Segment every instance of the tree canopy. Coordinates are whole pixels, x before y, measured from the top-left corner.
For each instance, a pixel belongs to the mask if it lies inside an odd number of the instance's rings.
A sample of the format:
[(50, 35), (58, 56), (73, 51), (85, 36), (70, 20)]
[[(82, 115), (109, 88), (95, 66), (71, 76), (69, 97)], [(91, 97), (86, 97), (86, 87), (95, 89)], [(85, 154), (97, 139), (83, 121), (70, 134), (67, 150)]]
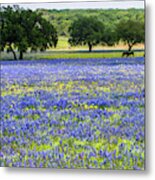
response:
[(10, 51), (14, 54), (14, 59), (17, 59), (16, 50), (18, 50), (19, 54), (19, 59), (23, 59), (23, 53), (27, 51), (28, 49), (33, 50), (44, 50), (48, 48), (53, 46), (56, 47), (58, 39), (57, 33), (56, 30), (53, 25), (43, 18), (41, 14), (37, 14), (35, 11), (22, 9), (17, 6), (12, 7), (8, 6), (9, 7), (2, 7), (1, 10), (0, 15), (1, 19), (0, 24), (1, 40), (0, 38), (1, 43), (0, 47), (2, 52), (5, 48), (9, 53)]
[(115, 29), (110, 26), (107, 25), (103, 22), (102, 22), (95, 17), (79, 16), (79, 18), (78, 18), (74, 21), (73, 22), (69, 28), (70, 38), (69, 37), (69, 42), (70, 44), (75, 46), (78, 45), (83, 45), (87, 44), (89, 48), (89, 52), (91, 52), (93, 46), (99, 44), (111, 46), (115, 44), (117, 41)]
[(3, 7), (3, 5), (0, 9), (0, 51), (5, 51), (13, 53), (14, 59), (23, 59), (23, 54), (28, 51), (43, 51), (51, 47), (56, 47), (58, 40), (58, 36), (63, 36), (67, 37), (70, 44), (75, 46), (78, 45), (88, 45), (90, 53), (92, 51), (92, 47), (98, 44), (112, 46), (117, 42), (122, 41), (128, 45), (129, 52), (135, 44), (138, 43), (144, 42), (144, 35), (145, 31), (144, 24), (144, 10), (140, 9), (127, 9), (129, 10), (111, 9), (105, 10), (101, 9), (69, 10), (70, 9), (62, 10), (51, 10), (39, 9), (34, 11), (30, 10), (31, 9), (26, 10), (17, 6), (13, 6)]
[(129, 19), (131, 20), (122, 20), (118, 23), (117, 28), (117, 34), (118, 40), (122, 40), (125, 44), (128, 44), (128, 51), (131, 51), (132, 47), (136, 44), (139, 43), (144, 42), (145, 34), (145, 28), (144, 21), (140, 21)]
[(56, 28), (59, 36), (64, 36), (69, 37), (69, 34), (68, 29), (73, 21), (79, 16), (85, 16), (89, 17), (92, 16), (97, 17), (100, 21), (105, 22), (106, 25), (112, 27), (110, 28), (114, 28), (117, 23), (123, 19), (123, 20), (127, 20), (131, 19), (140, 21), (144, 19), (144, 9), (136, 9), (132, 8), (130, 9), (66, 9), (62, 10), (50, 9), (37, 9), (36, 13), (42, 13), (42, 16), (47, 20), (53, 24)]
[(94, 17), (83, 17), (81, 16), (73, 22), (69, 28), (70, 37), (69, 39), (69, 43), (72, 45), (83, 45), (87, 44), (89, 48), (90, 53), (93, 45), (97, 45), (101, 40), (103, 32), (103, 27), (104, 29), (102, 22), (101, 22)]

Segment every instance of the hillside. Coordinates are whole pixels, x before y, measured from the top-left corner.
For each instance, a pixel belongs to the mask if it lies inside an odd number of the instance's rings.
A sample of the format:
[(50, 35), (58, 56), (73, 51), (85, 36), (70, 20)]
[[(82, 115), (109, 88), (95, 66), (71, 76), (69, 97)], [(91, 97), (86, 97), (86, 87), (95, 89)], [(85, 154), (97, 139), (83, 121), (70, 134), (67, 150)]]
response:
[(142, 9), (129, 9), (125, 10), (119, 9), (107, 9), (109, 10), (101, 9), (87, 9), (83, 10), (79, 9), (71, 10), (67, 9), (63, 10), (55, 10), (39, 9), (38, 8), (37, 13), (42, 13), (43, 17), (51, 22), (56, 28), (59, 36), (68, 36), (68, 29), (72, 21), (76, 19), (79, 16), (94, 16), (104, 22), (104, 24), (115, 27), (115, 23), (116, 25), (120, 20), (125, 19), (137, 19), (141, 21), (144, 21), (144, 10)]

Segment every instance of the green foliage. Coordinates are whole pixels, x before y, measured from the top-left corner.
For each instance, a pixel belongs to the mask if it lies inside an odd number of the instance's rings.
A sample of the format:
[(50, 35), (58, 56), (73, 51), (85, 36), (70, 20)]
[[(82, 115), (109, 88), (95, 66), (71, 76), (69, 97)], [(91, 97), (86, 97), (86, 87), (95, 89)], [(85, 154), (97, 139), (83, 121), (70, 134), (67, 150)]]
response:
[(77, 18), (78, 19), (74, 21), (69, 28), (70, 37), (69, 42), (72, 45), (83, 45), (87, 44), (89, 47), (89, 51), (93, 50), (92, 49), (92, 46), (95, 45), (99, 44), (101, 40), (103, 33), (104, 26), (103, 26), (102, 22), (101, 22), (94, 17), (83, 17), (81, 16)]
[(105, 29), (104, 27), (104, 32), (103, 32), (101, 40), (103, 46), (104, 45), (113, 46), (117, 41), (117, 37), (116, 28), (115, 27), (113, 28), (112, 26), (108, 25), (104, 25)]
[(122, 19), (126, 21), (127, 20), (131, 19), (139, 21), (144, 21), (144, 10), (142, 9), (137, 9), (131, 8), (133, 9), (75, 9), (53, 10), (39, 9), (38, 8), (37, 13), (42, 13), (43, 17), (52, 23), (56, 28), (59, 36), (64, 36), (69, 37), (69, 35), (68, 30), (73, 21), (74, 21), (80, 16), (84, 16), (88, 17), (93, 16), (100, 20), (101, 21), (107, 26), (110, 26), (111, 28), (112, 29), (116, 27), (116, 26)]
[(35, 50), (39, 49), (43, 51), (44, 50), (48, 48), (53, 46), (56, 47), (58, 39), (56, 30), (53, 25), (43, 18), (41, 14), (38, 14), (34, 11), (21, 9), (17, 6), (12, 7), (8, 6), (9, 7), (2, 7), (0, 12), (1, 20), (0, 28), (1, 34), (1, 50), (4, 50), (6, 47), (8, 52), (12, 52), (14, 56), (14, 59), (18, 59), (17, 58), (15, 50), (18, 50), (20, 53), (19, 59), (23, 59), (23, 53), (27, 51), (29, 47), (31, 50)]
[(68, 43), (68, 38), (71, 45), (88, 45), (91, 52), (93, 46), (99, 44), (105, 46), (105, 45), (112, 46), (117, 42), (122, 41), (129, 45), (129, 50), (137, 43), (144, 42), (144, 9), (129, 9), (125, 10), (117, 9), (110, 9), (106, 10), (102, 9), (80, 9), (68, 10), (70, 9), (62, 10), (53, 10), (39, 9), (35, 11), (22, 9), (17, 6), (12, 7), (8, 6), (9, 7), (1, 7), (0, 16), (0, 51), (11, 52), (13, 53), (14, 59), (17, 59), (17, 55), (19, 54), (19, 59), (23, 59), (23, 53), (28, 51), (35, 52), (39, 50), (44, 51), (52, 47), (56, 47), (58, 40), (58, 35), (60, 38), (59, 44), (62, 49), (70, 49), (70, 45)]
[(129, 49), (127, 50), (131, 51), (132, 46), (138, 43), (144, 42), (145, 34), (145, 30), (144, 23), (143, 21), (131, 20), (125, 20), (127, 21), (122, 20), (118, 23), (117, 28), (117, 33), (118, 39), (123, 41), (127, 44), (128, 44)]

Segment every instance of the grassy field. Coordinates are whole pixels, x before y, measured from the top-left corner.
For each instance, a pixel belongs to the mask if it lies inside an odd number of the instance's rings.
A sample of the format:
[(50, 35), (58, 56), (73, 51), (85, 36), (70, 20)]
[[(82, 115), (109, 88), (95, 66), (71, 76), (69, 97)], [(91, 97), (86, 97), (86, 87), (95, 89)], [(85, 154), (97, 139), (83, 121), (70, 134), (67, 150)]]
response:
[[(61, 53), (57, 54), (59, 53), (43, 54), (39, 54), (38, 59), (63, 59), (78, 58), (80, 59), (83, 58), (81, 59), (85, 58), (83, 59), (87, 58), (85, 59), (90, 58), (115, 58), (119, 57), (118, 58), (122, 57), (122, 53), (119, 52), (115, 53), (117, 52), (103, 53), (94, 53), (96, 52), (92, 53), (86, 52), (84, 53)], [(143, 52), (136, 52), (135, 55), (135, 57), (138, 57), (143, 56)], [(34, 58), (32, 57), (36, 57), (32, 55), (31, 58), (32, 59)]]
[[(71, 47), (68, 42), (68, 38), (66, 37), (59, 37), (59, 40), (56, 48), (51, 48), (46, 51), (47, 52), (42, 52), (32, 53), (28, 52), (24, 54), (24, 59), (59, 59), (78, 58), (118, 58), (122, 57), (122, 51), (126, 50), (128, 49), (127, 45), (122, 44), (124, 43), (119, 43), (118, 45), (112, 46), (111, 47), (98, 45), (93, 47), (93, 51), (91, 52), (92, 53), (88, 52), (88, 48), (85, 44), (85, 46), (77, 46)], [(138, 44), (134, 46), (133, 49), (135, 52), (134, 57), (140, 57), (144, 56), (144, 50), (143, 52), (144, 46), (144, 44)], [(2, 52), (1, 55), (0, 59), (3, 60), (13, 59), (13, 56), (11, 52), (10, 53)], [(18, 52), (17, 55), (18, 56), (19, 56)]]
[[(81, 46), (70, 46), (70, 44), (68, 42), (68, 38), (66, 37), (61, 36), (60, 38), (59, 36), (59, 38), (56, 50), (67, 50), (65, 51), (70, 50), (88, 50), (88, 46), (87, 45)], [(106, 46), (98, 45), (93, 47), (93, 50), (104, 50), (119, 49), (128, 49), (128, 46), (126, 45), (122, 42), (120, 42), (120, 43), (114, 46)], [(141, 43), (136, 45), (133, 47), (133, 51), (135, 49), (144, 49), (144, 44)], [(49, 49), (52, 50), (53, 50), (53, 48)]]
[[(120, 52), (91, 52), (93, 53), (85, 52), (47, 52), (43, 53), (28, 53), (24, 54), (24, 59), (31, 59), (29, 60), (38, 59), (71, 59), (69, 58), (73, 59), (76, 58), (80, 59), (91, 58), (120, 58), (122, 57), (122, 53)], [(10, 53), (1, 53), (1, 60), (6, 60), (13, 59), (12, 54)], [(140, 57), (144, 56), (144, 52), (135, 52), (134, 57)]]

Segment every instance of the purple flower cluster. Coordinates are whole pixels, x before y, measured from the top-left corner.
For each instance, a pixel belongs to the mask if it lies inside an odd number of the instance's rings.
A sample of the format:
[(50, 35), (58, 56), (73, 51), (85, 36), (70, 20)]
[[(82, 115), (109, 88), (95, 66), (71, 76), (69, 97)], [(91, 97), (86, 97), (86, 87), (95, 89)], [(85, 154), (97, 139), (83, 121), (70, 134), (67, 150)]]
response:
[(1, 166), (18, 167), (41, 167), (64, 168), (90, 168), (113, 169), (144, 169), (144, 134), (144, 102), (145, 98), (144, 81), (144, 58), (124, 58), (120, 59), (89, 59), (49, 60), (27, 61), (11, 62), (7, 61), (1, 63), (1, 122), (0, 126), (2, 135), (1, 140), (0, 160)]

